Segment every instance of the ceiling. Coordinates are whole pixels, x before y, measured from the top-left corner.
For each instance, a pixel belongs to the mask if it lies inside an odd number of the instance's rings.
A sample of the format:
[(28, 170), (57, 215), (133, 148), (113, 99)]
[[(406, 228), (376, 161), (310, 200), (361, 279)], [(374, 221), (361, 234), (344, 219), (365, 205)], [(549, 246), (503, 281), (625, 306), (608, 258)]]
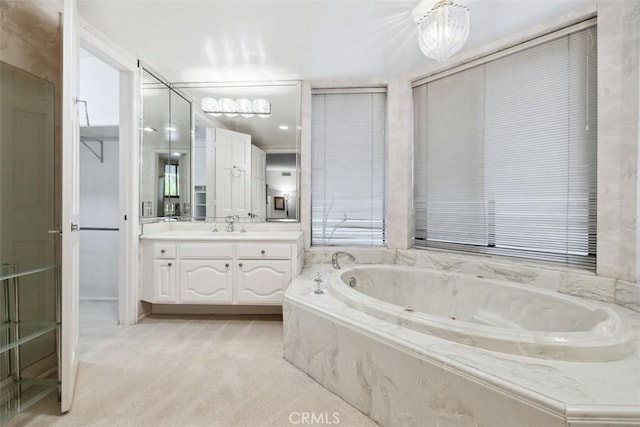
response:
[[(343, 81), (400, 76), (432, 64), (418, 49), (417, 28), (411, 13), (421, 1), (387, 0), (296, 0), (292, 1), (242, 0), (78, 0), (79, 15), (120, 46), (170, 82), (217, 82), (211, 87), (193, 87), (203, 85), (185, 84), (180, 90), (194, 102), (193, 107), (199, 112), (202, 97), (264, 98), (272, 102), (273, 114), (270, 118), (216, 117), (203, 124), (202, 115), (196, 124), (201, 128), (219, 126), (252, 135), (252, 143), (269, 152), (294, 151), (297, 146), (299, 119), (299, 87), (270, 86), (221, 87), (220, 82), (267, 82), (291, 80), (336, 80)], [(594, 0), (454, 0), (469, 7), (471, 11), (471, 26), (469, 38), (462, 50), (468, 50), (561, 15), (573, 9), (593, 4)], [(289, 126), (288, 130), (280, 130), (280, 124)]]
[[(355, 1), (349, 0), (246, 1), (200, 0), (78, 0), (78, 9), (83, 18), (127, 51), (149, 65), (170, 81), (204, 82), (221, 81), (322, 80), (345, 80), (399, 76), (433, 63), (420, 52), (417, 41), (416, 28), (411, 13), (420, 1), (386, 0)], [(572, 9), (592, 4), (596, 0), (455, 0), (471, 8), (471, 26), (469, 39), (462, 51), (467, 50), (560, 15)]]

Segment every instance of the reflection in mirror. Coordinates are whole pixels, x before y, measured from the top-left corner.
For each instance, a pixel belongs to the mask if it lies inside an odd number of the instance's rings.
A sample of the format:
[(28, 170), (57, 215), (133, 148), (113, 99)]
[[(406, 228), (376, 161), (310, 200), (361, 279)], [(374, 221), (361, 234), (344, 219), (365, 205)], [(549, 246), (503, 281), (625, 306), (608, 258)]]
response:
[(298, 218), (297, 177), (297, 171), (298, 155), (295, 153), (269, 153), (266, 157), (267, 207), (268, 205), (267, 220), (289, 220)]
[(191, 102), (159, 79), (146, 69), (142, 69), (142, 124), (140, 186), (141, 208), (141, 217), (170, 217), (191, 216)]
[[(235, 215), (253, 221), (299, 221), (299, 190), (300, 82), (288, 82), (267, 85), (249, 84), (239, 86), (223, 86), (219, 84), (201, 84), (171, 83), (172, 87), (179, 88), (194, 101), (195, 126), (194, 137), (194, 194), (193, 217), (197, 220), (222, 219), (226, 216)], [(271, 113), (267, 115), (253, 115), (238, 113), (205, 114), (201, 104), (203, 99), (225, 100), (243, 100), (238, 105), (247, 104), (247, 100), (265, 100), (271, 104)]]

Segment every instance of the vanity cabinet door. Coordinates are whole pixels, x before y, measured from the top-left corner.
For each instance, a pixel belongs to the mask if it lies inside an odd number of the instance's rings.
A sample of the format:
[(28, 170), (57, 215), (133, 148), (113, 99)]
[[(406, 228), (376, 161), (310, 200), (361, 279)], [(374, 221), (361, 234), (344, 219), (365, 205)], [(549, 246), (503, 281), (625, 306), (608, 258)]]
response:
[(221, 303), (228, 304), (232, 303), (233, 298), (233, 289), (232, 260), (211, 260), (199, 259), (195, 260), (185, 259), (181, 259), (179, 265), (179, 290), (181, 303), (190, 303), (217, 304)]
[(175, 260), (169, 260), (155, 259), (153, 262), (153, 296), (154, 302), (160, 303), (164, 302), (169, 303), (176, 303), (176, 269)]
[(245, 260), (241, 259), (236, 262), (236, 277), (237, 295), (236, 302), (240, 304), (282, 304), (284, 292), (290, 281), (291, 275), (291, 262), (282, 260)]

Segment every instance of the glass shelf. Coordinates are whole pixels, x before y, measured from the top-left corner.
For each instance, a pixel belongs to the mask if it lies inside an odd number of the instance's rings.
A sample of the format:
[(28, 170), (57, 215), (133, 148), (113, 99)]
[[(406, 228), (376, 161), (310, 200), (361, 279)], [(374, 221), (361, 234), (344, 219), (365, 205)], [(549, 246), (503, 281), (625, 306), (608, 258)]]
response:
[(57, 268), (57, 264), (31, 264), (19, 263), (17, 264), (0, 264), (0, 281), (15, 278), (46, 271), (53, 270)]
[(16, 415), (24, 411), (50, 393), (58, 389), (58, 383), (57, 379), (22, 379), (21, 381), (11, 382), (0, 387), (0, 425), (4, 425), (5, 423)]
[[(3, 357), (3, 363), (9, 362), (7, 366), (11, 372), (7, 372), (8, 376), (0, 381), (0, 426), (59, 387), (58, 379), (45, 379), (19, 378), (23, 372), (20, 357), (20, 346), (49, 333), (56, 333), (56, 354), (60, 354), (59, 336), (60, 332), (59, 312), (60, 302), (60, 269), (58, 264), (26, 263), (0, 263), (0, 291), (4, 293), (4, 307), (2, 307), (3, 318), (0, 322), (0, 354), (8, 355), (9, 359)], [(54, 288), (54, 319), (28, 321), (19, 319), (20, 307), (20, 286), (34, 286), (38, 284), (43, 286), (51, 284)], [(20, 280), (21, 277), (38, 274), (39, 279), (33, 280)]]
[(37, 338), (50, 332), (55, 331), (59, 324), (55, 322), (21, 322), (17, 323), (13, 322), (5, 322), (0, 325), (0, 333), (5, 333), (8, 331), (12, 331), (17, 324), (20, 331), (19, 337), (14, 337), (8, 342), (4, 342), (0, 341), (0, 353), (4, 352), (21, 345), (33, 339)]

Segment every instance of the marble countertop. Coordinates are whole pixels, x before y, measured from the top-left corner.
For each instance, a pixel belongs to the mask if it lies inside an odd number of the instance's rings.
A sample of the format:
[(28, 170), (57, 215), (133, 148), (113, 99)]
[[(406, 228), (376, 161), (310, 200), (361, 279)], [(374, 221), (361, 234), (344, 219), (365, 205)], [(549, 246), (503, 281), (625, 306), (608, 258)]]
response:
[(159, 240), (204, 241), (296, 241), (301, 238), (302, 232), (295, 232), (288, 231), (284, 232), (262, 231), (252, 231), (246, 232), (236, 231), (232, 232), (222, 231), (214, 232), (211, 230), (207, 231), (203, 230), (170, 230), (150, 233), (141, 235), (139, 239), (146, 240)]
[(317, 264), (306, 268), (292, 283), (286, 293), (285, 302), (304, 307), (323, 317), (330, 317), (341, 324), (370, 335), (375, 334), (383, 341), (395, 346), (400, 346), (405, 350), (429, 361), (473, 378), (537, 405), (541, 405), (556, 413), (568, 416), (605, 417), (615, 408), (616, 413), (622, 412), (632, 419), (640, 419), (640, 318), (640, 314), (615, 304), (599, 303), (616, 311), (634, 330), (637, 347), (636, 353), (621, 360), (609, 362), (570, 362), (540, 359), (496, 352), (453, 342), (433, 336), (421, 333), (372, 317), (348, 306), (332, 296), (331, 289), (326, 289), (323, 295), (317, 295), (312, 292), (314, 278), (319, 272), (327, 284), (332, 276), (340, 272), (325, 264)]
[(169, 241), (173, 240), (188, 241), (264, 241), (301, 242), (303, 234), (299, 223), (282, 225), (281, 224), (243, 222), (235, 222), (235, 231), (231, 232), (226, 231), (228, 225), (224, 223), (198, 222), (157, 222), (143, 225), (139, 239), (144, 240), (160, 240)]

